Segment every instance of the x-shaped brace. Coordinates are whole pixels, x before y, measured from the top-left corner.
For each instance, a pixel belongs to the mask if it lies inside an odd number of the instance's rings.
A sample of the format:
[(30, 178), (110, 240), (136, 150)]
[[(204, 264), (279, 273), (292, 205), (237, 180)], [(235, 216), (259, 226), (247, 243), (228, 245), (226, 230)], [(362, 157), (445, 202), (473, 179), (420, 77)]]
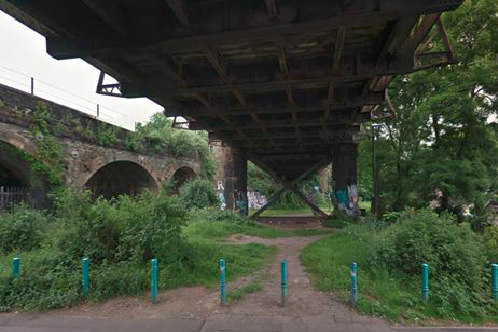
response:
[(290, 182), (280, 178), (275, 172), (255, 156), (249, 156), (248, 159), (250, 159), (254, 164), (258, 166), (275, 180), (275, 181), (283, 186), (280, 190), (275, 193), (260, 210), (259, 210), (251, 216), (251, 219), (256, 219), (272, 204), (278, 199), (285, 190), (288, 190), (294, 193), (299, 197), (307, 204), (309, 205), (311, 209), (317, 213), (323, 218), (327, 218), (329, 216), (322, 211), (321, 211), (319, 207), (312, 202), (297, 188), (297, 184), (322, 168), (328, 164), (329, 160), (325, 158), (321, 160), (307, 169), (302, 175)]

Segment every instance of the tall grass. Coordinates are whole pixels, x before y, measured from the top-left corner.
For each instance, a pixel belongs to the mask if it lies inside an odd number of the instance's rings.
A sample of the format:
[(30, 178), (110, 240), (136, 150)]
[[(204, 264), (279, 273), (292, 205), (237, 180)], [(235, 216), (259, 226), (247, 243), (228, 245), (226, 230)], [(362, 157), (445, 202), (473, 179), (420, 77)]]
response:
[[(326, 292), (332, 292), (345, 302), (349, 299), (350, 282), (349, 265), (353, 262), (358, 263), (358, 282), (360, 298), (358, 305), (358, 310), (363, 313), (384, 317), (392, 321), (420, 324), (431, 324), (436, 319), (447, 321), (475, 324), (487, 322), (498, 322), (498, 305), (493, 306), (489, 301), (482, 309), (482, 315), (471, 315), (453, 308), (449, 303), (444, 309), (438, 299), (437, 289), (431, 293), (432, 299), (426, 304), (420, 300), (420, 281), (418, 277), (389, 269), (372, 261), (372, 254), (378, 241), (382, 240), (383, 232), (370, 226), (352, 225), (328, 237), (311, 244), (301, 253), (301, 259), (306, 268), (312, 275), (317, 288)], [(466, 292), (465, 289), (456, 290), (449, 287), (450, 291)], [(436, 281), (434, 276), (431, 280), (432, 286)]]

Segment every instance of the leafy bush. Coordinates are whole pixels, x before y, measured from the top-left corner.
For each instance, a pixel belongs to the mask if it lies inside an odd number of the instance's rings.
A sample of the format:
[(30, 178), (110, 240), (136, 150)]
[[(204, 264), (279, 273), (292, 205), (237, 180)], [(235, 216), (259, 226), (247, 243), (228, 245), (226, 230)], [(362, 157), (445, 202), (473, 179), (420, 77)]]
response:
[(481, 276), (479, 275), (472, 275), (473, 271), (480, 271), (484, 264), (482, 244), (466, 224), (456, 225), (451, 215), (439, 215), (427, 210), (421, 210), (417, 212), (411, 211), (402, 213), (399, 222), (388, 229), (386, 234), (376, 251), (376, 258), (378, 263), (383, 263), (391, 269), (399, 270), (409, 274), (419, 274), (421, 263), (429, 263), (433, 275), (448, 274), (459, 276), (470, 284)]
[(490, 263), (498, 263), (498, 226), (494, 225), (488, 227), (484, 230), (483, 239), (486, 249), (488, 259)]
[(47, 218), (42, 213), (29, 210), (25, 205), (19, 205), (14, 207), (12, 211), (0, 214), (0, 250), (4, 254), (16, 251), (27, 251), (39, 248), (43, 238), (43, 228), (47, 222)]
[(485, 263), (484, 248), (482, 244), (467, 224), (455, 224), (453, 217), (449, 215), (439, 215), (427, 210), (408, 211), (401, 214), (398, 223), (388, 228), (385, 233), (375, 245), (372, 261), (374, 265), (386, 267), (390, 271), (395, 272), (399, 271), (413, 277), (419, 276), (421, 263), (429, 263), (432, 294), (431, 301), (437, 313), (443, 316), (450, 317), (456, 313), (461, 315), (481, 317), (485, 311), (488, 301), (484, 296), (484, 271)]
[(124, 196), (108, 201), (101, 199), (92, 204), (90, 192), (84, 193), (72, 193), (57, 200), (62, 231), (57, 240), (59, 249), (76, 259), (86, 256), (97, 262), (105, 260), (113, 263), (132, 260), (138, 263), (147, 260), (153, 256), (158, 257), (174, 256), (182, 245), (181, 226), (185, 219), (185, 212), (178, 203), (176, 198), (161, 194), (157, 196), (147, 191), (135, 198)]
[(211, 206), (218, 205), (220, 204), (218, 197), (215, 192), (212, 183), (206, 180), (200, 179), (195, 179), (188, 182), (181, 188), (179, 197), (181, 202), (186, 209), (194, 209), (192, 208), (200, 209)]
[(345, 218), (344, 217), (335, 215), (337, 216), (332, 216), (324, 220), (323, 221), (322, 223), (324, 226), (334, 228), (341, 229), (345, 227), (349, 224), (350, 221)]

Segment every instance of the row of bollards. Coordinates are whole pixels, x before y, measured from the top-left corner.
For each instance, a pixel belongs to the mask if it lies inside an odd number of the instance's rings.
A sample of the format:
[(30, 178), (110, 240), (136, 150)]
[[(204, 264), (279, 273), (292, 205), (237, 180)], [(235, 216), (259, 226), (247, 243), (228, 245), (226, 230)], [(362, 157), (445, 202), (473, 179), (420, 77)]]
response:
[[(352, 263), (350, 267), (350, 274), (351, 282), (350, 293), (350, 302), (353, 307), (356, 307), (358, 303), (358, 296), (357, 273), (357, 263)], [(428, 302), (429, 298), (429, 265), (425, 263), (421, 265), (421, 298), (423, 302)], [(492, 298), (496, 301), (498, 301), (498, 264), (491, 264), (491, 278)]]
[[(286, 305), (288, 294), (288, 281), (287, 264), (287, 260), (280, 260), (281, 288), (281, 305), (284, 306)], [(226, 303), (226, 292), (225, 288), (226, 280), (226, 267), (224, 259), (220, 259), (219, 263), (220, 275), (220, 303), (223, 307)]]
[[(350, 289), (350, 302), (353, 307), (356, 307), (358, 303), (358, 267), (356, 263), (350, 264), (350, 280), (351, 284)], [(288, 297), (288, 273), (287, 260), (280, 260), (281, 298), (281, 305), (285, 307)], [(426, 303), (429, 299), (429, 265), (425, 263), (421, 265), (421, 299)], [(158, 290), (158, 259), (151, 259), (151, 302), (155, 303)], [(226, 304), (226, 293), (225, 289), (226, 281), (226, 267), (224, 259), (219, 259), (220, 279), (220, 303), (222, 306)], [(83, 296), (87, 296), (90, 284), (89, 275), (89, 258), (83, 258), (82, 263), (82, 276), (81, 283)], [(498, 264), (491, 264), (491, 278), (492, 298), (498, 302)], [(12, 263), (12, 275), (15, 280), (19, 277), (21, 261), (19, 257), (14, 257)]]

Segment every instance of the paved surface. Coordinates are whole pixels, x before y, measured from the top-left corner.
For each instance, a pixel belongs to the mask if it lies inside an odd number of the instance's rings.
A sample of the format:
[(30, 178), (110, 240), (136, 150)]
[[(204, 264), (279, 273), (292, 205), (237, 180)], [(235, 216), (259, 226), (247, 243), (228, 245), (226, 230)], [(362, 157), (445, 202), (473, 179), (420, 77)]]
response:
[(114, 318), (67, 316), (54, 317), (50, 315), (50, 318), (28, 314), (23, 314), (4, 316), (0, 318), (0, 332), (106, 332), (110, 331), (123, 332), (147, 331), (154, 332), (228, 332), (232, 331), (243, 332), (335, 332), (369, 332), (411, 332), (420, 331), (449, 332), (498, 331), (498, 328), (402, 328), (392, 329), (385, 325), (379, 324), (366, 318), (362, 321), (346, 321), (332, 317), (310, 316), (301, 317), (241, 314), (213, 314), (206, 319), (184, 318), (138, 319)]

